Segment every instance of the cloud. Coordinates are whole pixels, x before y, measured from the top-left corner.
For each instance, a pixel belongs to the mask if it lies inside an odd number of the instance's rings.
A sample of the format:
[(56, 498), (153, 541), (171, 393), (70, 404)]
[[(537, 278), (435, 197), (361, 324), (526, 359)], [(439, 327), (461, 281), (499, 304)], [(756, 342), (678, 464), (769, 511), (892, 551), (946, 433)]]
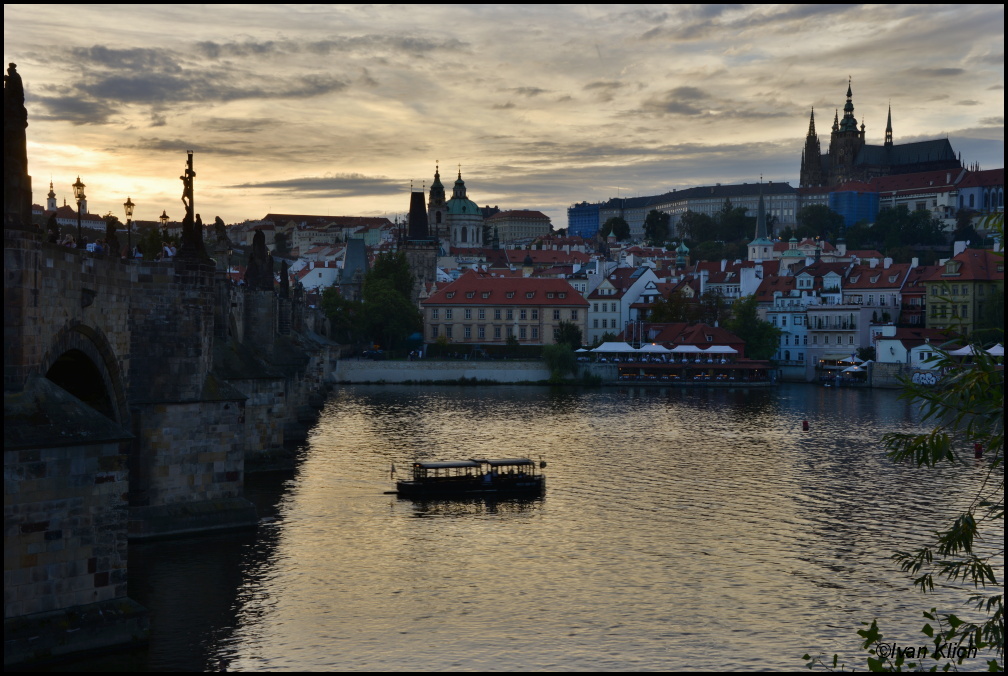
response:
[(262, 191), (273, 194), (320, 196), (335, 198), (343, 196), (388, 196), (401, 193), (405, 194), (404, 181), (380, 176), (368, 176), (355, 173), (288, 179), (235, 184), (226, 187), (237, 189)]

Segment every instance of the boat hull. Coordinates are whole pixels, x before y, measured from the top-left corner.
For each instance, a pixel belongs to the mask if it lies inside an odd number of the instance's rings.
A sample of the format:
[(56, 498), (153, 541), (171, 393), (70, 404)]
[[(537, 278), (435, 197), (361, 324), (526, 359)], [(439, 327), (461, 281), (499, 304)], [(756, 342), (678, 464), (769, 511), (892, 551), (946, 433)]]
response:
[(481, 480), (421, 482), (404, 480), (397, 482), (396, 492), (399, 498), (432, 500), (476, 498), (505, 498), (536, 497), (542, 495), (545, 489), (545, 479), (542, 475), (514, 481), (499, 481), (495, 484), (487, 484)]

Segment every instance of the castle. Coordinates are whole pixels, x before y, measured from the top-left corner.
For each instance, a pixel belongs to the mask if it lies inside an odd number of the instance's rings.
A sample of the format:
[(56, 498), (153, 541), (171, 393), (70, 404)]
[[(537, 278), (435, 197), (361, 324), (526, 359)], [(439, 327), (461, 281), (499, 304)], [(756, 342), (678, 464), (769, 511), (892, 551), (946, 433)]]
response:
[(800, 188), (830, 188), (851, 181), (866, 181), (875, 177), (940, 170), (961, 169), (962, 165), (947, 138), (901, 144), (893, 144), (892, 115), (890, 106), (883, 145), (868, 145), (865, 141), (865, 123), (859, 126), (854, 114), (851, 86), (849, 82), (842, 120), (836, 112), (831, 132), (828, 152), (821, 153), (820, 142), (815, 129), (814, 108), (812, 112), (801, 161)]

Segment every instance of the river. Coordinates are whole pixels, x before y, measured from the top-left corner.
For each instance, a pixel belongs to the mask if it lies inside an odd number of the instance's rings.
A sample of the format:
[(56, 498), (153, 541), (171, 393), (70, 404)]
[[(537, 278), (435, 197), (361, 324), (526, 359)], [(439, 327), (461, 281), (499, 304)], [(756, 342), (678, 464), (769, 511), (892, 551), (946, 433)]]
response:
[[(152, 635), (148, 650), (74, 663), (70, 668), (119, 670), (372, 671), (801, 670), (803, 653), (839, 653), (848, 666), (865, 666), (856, 631), (876, 617), (886, 637), (901, 644), (924, 644), (922, 611), (934, 606), (963, 614), (964, 591), (940, 585), (935, 595), (923, 596), (889, 558), (897, 549), (914, 547), (970, 500), (985, 471), (982, 462), (929, 470), (889, 461), (879, 442), (885, 431), (919, 429), (918, 409), (892, 391), (789, 384), (761, 390), (622, 387), (575, 390), (522, 386), (357, 386), (334, 389), (293, 472), (249, 475), (247, 492), (264, 518), (256, 532), (130, 546), (130, 596), (151, 609)], [(547, 461), (545, 497), (529, 502), (416, 504), (388, 495), (391, 464), (405, 472), (412, 458), (453, 459), (478, 456), (526, 456)], [(967, 670), (986, 667), (980, 659), (962, 665)]]

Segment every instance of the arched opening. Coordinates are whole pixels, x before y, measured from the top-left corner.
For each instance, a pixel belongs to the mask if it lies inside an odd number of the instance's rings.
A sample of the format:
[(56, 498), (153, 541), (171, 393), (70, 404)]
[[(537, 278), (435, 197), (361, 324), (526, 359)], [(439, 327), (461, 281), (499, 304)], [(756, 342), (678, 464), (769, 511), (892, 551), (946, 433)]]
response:
[(109, 419), (116, 421), (116, 411), (100, 371), (90, 358), (80, 350), (73, 349), (61, 354), (46, 374), (48, 379)]

